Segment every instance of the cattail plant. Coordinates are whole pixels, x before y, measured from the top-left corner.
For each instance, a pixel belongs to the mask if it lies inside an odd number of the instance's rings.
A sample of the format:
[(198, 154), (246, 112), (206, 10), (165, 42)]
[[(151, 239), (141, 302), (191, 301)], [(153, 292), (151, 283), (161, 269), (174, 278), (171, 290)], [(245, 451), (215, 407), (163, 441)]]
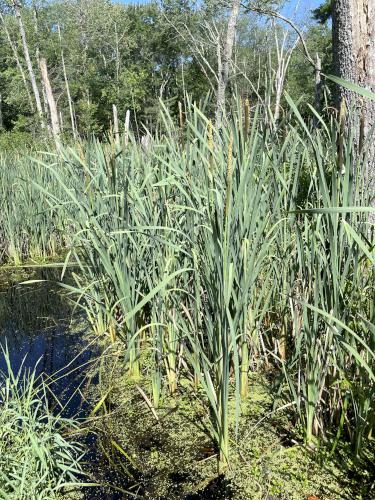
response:
[[(18, 159), (16, 170), (9, 169), (9, 158), (0, 160), (0, 257), (17, 263), (37, 253), (46, 258), (63, 249), (67, 252), (66, 263), (75, 263), (74, 284), (63, 284), (85, 312), (94, 332), (124, 346), (124, 373), (149, 392), (154, 409), (162, 408), (164, 397), (178, 397), (180, 390), (195, 391), (207, 405), (212, 436), (216, 445), (219, 471), (223, 471), (230, 463), (242, 406), (251, 391), (251, 371), (271, 368), (278, 373), (274, 404), (286, 405), (304, 431), (306, 441), (311, 447), (325, 441), (334, 454), (343, 439), (349, 439), (358, 455), (374, 429), (374, 248), (368, 216), (371, 210), (360, 166), (365, 156), (353, 156), (353, 133), (344, 131), (332, 117), (326, 120), (312, 112), (320, 127), (312, 126), (302, 117), (295, 103), (286, 95), (285, 116), (274, 130), (269, 127), (269, 110), (258, 103), (252, 106), (251, 121), (249, 100), (235, 100), (230, 118), (224, 118), (219, 131), (212, 125), (207, 99), (199, 107), (187, 98), (175, 118), (161, 102), (159, 128), (145, 149), (132, 136), (122, 150), (121, 142), (91, 140), (32, 160)], [(230, 422), (230, 407), (235, 406), (235, 424)]]

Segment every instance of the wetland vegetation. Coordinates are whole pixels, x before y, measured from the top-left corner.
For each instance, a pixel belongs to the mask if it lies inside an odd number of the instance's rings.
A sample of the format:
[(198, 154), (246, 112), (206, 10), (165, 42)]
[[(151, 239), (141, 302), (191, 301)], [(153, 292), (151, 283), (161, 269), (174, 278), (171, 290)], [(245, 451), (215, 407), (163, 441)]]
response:
[[(373, 211), (373, 136), (357, 108), (341, 106), (338, 114), (333, 107), (333, 82), (372, 103), (375, 95), (354, 84), (328, 76), (315, 107), (297, 95), (300, 82), (277, 97), (278, 72), (271, 71), (280, 47), (276, 42), (276, 52), (270, 52), (267, 86), (245, 94), (241, 77), (224, 89), (224, 102), (219, 102), (218, 92), (199, 99), (200, 86), (176, 81), (182, 98), (154, 100), (151, 113), (140, 99), (119, 129), (116, 105), (131, 107), (118, 92), (111, 127), (106, 112), (84, 110), (78, 96), (85, 85), (77, 79), (77, 115), (73, 116), (67, 73), (64, 65), (66, 114), (73, 122), (68, 134), (55, 130), (53, 112), (24, 111), (30, 122), (10, 121), (12, 99), (8, 96), (0, 138), (5, 148), (0, 153), (0, 498), (96, 498), (371, 499), (374, 495), (374, 461), (375, 237)], [(52, 60), (56, 55), (52, 42), (62, 43), (61, 32), (71, 47), (63, 60), (68, 68), (74, 45), (72, 25), (55, 25), (43, 35)], [(32, 7), (14, 2), (2, 20), (4, 29), (24, 16), (33, 49), (40, 49), (29, 31), (33, 28)], [(189, 54), (178, 26), (172, 27), (180, 38), (189, 76), (208, 77), (197, 62), (202, 54)], [(188, 7), (152, 6), (142, 8), (160, 24)], [(235, 2), (217, 19), (209, 9), (219, 32), (229, 33)], [(100, 2), (110, 20), (114, 9), (133, 20), (137, 9)], [(46, 30), (60, 3), (42, 8), (41, 22)], [(35, 130), (42, 116), (50, 121), (50, 130)], [(24, 128), (21, 144), (15, 148), (9, 142), (20, 139), (16, 128)], [(49, 90), (43, 70), (39, 86)], [(246, 28), (239, 23), (238, 44)], [(301, 32), (294, 42), (304, 44)], [(115, 61), (125, 62), (115, 50)]]
[[(281, 137), (263, 127), (260, 109), (255, 111), (246, 130), (239, 104), (235, 115), (219, 133), (201, 109), (189, 102), (183, 132), (164, 108), (161, 112), (166, 127), (163, 136), (154, 138), (146, 150), (133, 139), (128, 146), (93, 140), (76, 147), (60, 147), (59, 151), (21, 160), (3, 156), (2, 163), (13, 162), (13, 168), (2, 168), (2, 187), (13, 186), (7, 193), (5, 208), (17, 206), (20, 210), (2, 209), (2, 251), (8, 266), (30, 258), (47, 258), (63, 251), (66, 256), (58, 277), (67, 298), (75, 302), (90, 325), (90, 334), (107, 352), (98, 367), (101, 383), (92, 410), (95, 426), (109, 438), (108, 460), (139, 484), (139, 474), (156, 483), (151, 498), (172, 496), (173, 475), (177, 489), (188, 483), (186, 494), (225, 473), (233, 489), (240, 482), (240, 498), (273, 493), (292, 498), (288, 488), (293, 485), (295, 498), (322, 492), (331, 481), (317, 481), (324, 459), (330, 463), (350, 441), (356, 462), (371, 444), (373, 421), (373, 256), (369, 233), (367, 202), (360, 180), (353, 183), (350, 148), (345, 149), (345, 172), (338, 174), (336, 162), (335, 125), (316, 131), (300, 126), (300, 115), (293, 103), (287, 121), (296, 125)], [(284, 466), (296, 454), (298, 488), (288, 473), (284, 478), (270, 460), (264, 470), (257, 464), (281, 453)], [(237, 473), (242, 467), (257, 478), (259, 488)], [(25, 278), (21, 281), (38, 287), (39, 278)], [(312, 484), (309, 479), (313, 463), (318, 470)]]

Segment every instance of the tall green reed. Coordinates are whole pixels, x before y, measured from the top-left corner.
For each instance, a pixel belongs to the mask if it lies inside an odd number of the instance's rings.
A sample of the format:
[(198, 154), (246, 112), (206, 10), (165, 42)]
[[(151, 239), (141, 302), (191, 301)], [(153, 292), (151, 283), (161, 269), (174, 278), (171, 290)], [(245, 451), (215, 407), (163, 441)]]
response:
[[(337, 169), (339, 131), (334, 120), (306, 121), (288, 97), (288, 109), (277, 129), (268, 127), (267, 112), (259, 104), (251, 108), (237, 100), (232, 107), (232, 114), (217, 131), (201, 108), (185, 99), (185, 108), (180, 110), (180, 124), (176, 124), (166, 107), (161, 103), (160, 129), (144, 148), (132, 138), (128, 145), (94, 140), (37, 159), (30, 185), (40, 194), (35, 203), (49, 208), (46, 235), (58, 228), (68, 252), (67, 259), (76, 262), (75, 285), (65, 285), (83, 308), (96, 333), (124, 344), (127, 374), (141, 384), (143, 376), (148, 374), (150, 395), (155, 408), (159, 407), (164, 392), (174, 395), (187, 384), (180, 384), (181, 377), (187, 378), (192, 389), (204, 394), (209, 408), (212, 436), (217, 445), (220, 471), (230, 463), (232, 423), (229, 419), (230, 400), (235, 399), (237, 426), (240, 418), (242, 400), (249, 394), (249, 372), (274, 366), (281, 376), (278, 397), (293, 404), (295, 420), (302, 425), (308, 444), (330, 437), (333, 452), (339, 440), (349, 437), (358, 453), (372, 431), (374, 324), (373, 289), (373, 244), (368, 230), (366, 188), (359, 173), (360, 160), (352, 156), (352, 138), (345, 138), (341, 163)], [(30, 210), (30, 238), (39, 213)], [(8, 197), (12, 178), (4, 178)], [(2, 237), (9, 243), (11, 234)]]
[(30, 158), (19, 155), (0, 156), (0, 262), (8, 262), (17, 265), (26, 259), (42, 259), (55, 256), (61, 248), (65, 246), (66, 240), (69, 236), (63, 220), (58, 218), (59, 213), (56, 209), (52, 200), (40, 196), (40, 191), (35, 187), (34, 182), (44, 186), (47, 191), (57, 194), (57, 190), (52, 178), (46, 170), (38, 165)]
[[(372, 434), (371, 410), (373, 406), (374, 376), (373, 372), (374, 358), (372, 332), (374, 286), (374, 246), (368, 238), (369, 191), (364, 183), (361, 168), (362, 157), (354, 158), (353, 134), (348, 136), (338, 164), (340, 125), (333, 120), (329, 128), (325, 126), (312, 135), (305, 127), (305, 140), (310, 142), (309, 165), (311, 169), (309, 193), (303, 208), (296, 211), (296, 286), (291, 294), (290, 313), (292, 320), (291, 354), (285, 361), (284, 370), (291, 397), (295, 403), (298, 416), (304, 427), (307, 444), (313, 444), (318, 437), (326, 438), (335, 428), (336, 436), (333, 440), (333, 451), (337, 444), (337, 440), (345, 427), (358, 454), (363, 433)], [(291, 107), (302, 125), (302, 118), (292, 102)], [(357, 388), (359, 382), (361, 397)]]

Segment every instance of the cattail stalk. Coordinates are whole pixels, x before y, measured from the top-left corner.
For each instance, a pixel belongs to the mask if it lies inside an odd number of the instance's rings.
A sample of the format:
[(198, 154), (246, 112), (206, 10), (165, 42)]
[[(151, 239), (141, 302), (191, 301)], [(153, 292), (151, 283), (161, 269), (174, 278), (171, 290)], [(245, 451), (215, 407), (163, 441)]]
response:
[(244, 108), (244, 121), (245, 119), (244, 127), (244, 131), (245, 139), (248, 135), (250, 130), (250, 103), (248, 98), (245, 99)]

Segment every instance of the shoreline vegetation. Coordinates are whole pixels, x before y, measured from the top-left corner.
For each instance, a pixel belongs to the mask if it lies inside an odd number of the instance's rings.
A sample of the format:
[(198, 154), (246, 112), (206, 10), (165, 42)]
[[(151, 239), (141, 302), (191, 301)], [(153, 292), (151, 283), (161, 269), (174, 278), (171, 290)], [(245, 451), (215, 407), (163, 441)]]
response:
[[(340, 122), (319, 117), (320, 127), (315, 124), (316, 112), (304, 120), (291, 98), (278, 129), (269, 129), (262, 107), (238, 99), (218, 130), (203, 107), (185, 100), (177, 123), (164, 104), (160, 104), (160, 131), (141, 145), (134, 137), (93, 139), (44, 152), (0, 156), (0, 262), (17, 268), (29, 259), (44, 263), (65, 253), (59, 279), (64, 292), (89, 321), (92, 339), (105, 343), (107, 351), (115, 355), (103, 358), (97, 397), (92, 411), (107, 458), (145, 498), (194, 498), (194, 490), (223, 492), (223, 498), (370, 498), (372, 493), (371, 464), (373, 450), (375, 317), (374, 308), (374, 232), (369, 217), (371, 206), (366, 177), (360, 172), (367, 148), (357, 157), (353, 152), (354, 130), (343, 139)], [(22, 282), (31, 285), (39, 281), (30, 277)], [(64, 280), (69, 266), (69, 281)]]

